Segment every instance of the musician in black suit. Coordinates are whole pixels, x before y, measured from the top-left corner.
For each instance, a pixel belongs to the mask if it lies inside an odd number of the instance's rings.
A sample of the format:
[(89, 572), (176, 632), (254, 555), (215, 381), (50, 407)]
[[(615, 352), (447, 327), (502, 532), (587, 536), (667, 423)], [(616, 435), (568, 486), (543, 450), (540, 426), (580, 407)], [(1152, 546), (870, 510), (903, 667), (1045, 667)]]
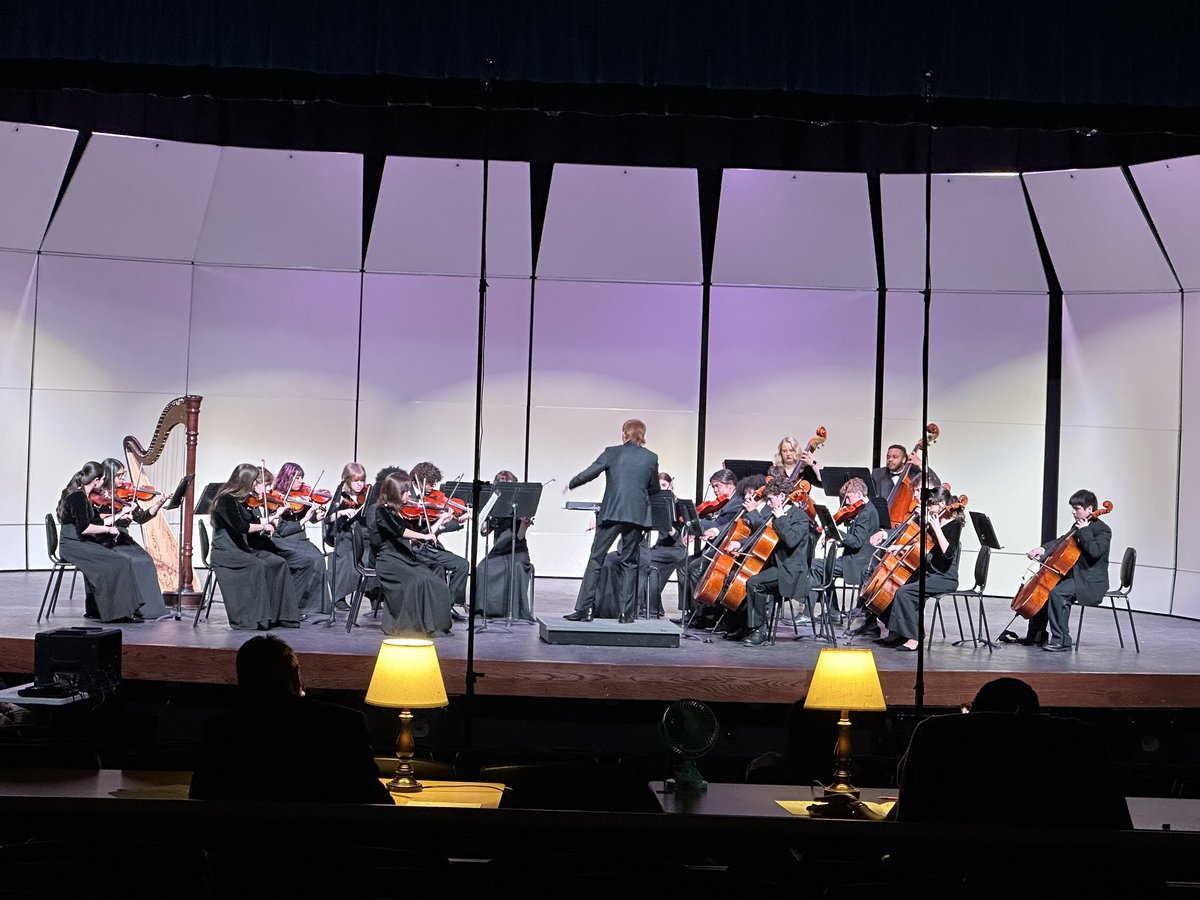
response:
[[(878, 512), (867, 498), (867, 486), (863, 479), (855, 477), (847, 480), (838, 491), (842, 510), (857, 509), (847, 523), (845, 533), (841, 539), (841, 553), (834, 563), (833, 570), (834, 577), (842, 577), (847, 585), (863, 585), (868, 569), (872, 566), (873, 546), (870, 542), (871, 535), (877, 531), (879, 526)], [(825, 580), (825, 559), (818, 559), (813, 564), (813, 580), (818, 583)], [(831, 590), (826, 605), (828, 615), (840, 617), (836, 591)], [(813, 605), (821, 599), (814, 593), (809, 597)]]
[(605, 448), (595, 462), (570, 480), (567, 490), (572, 490), (605, 473), (606, 481), (604, 496), (596, 516), (597, 526), (574, 612), (564, 617), (571, 621), (592, 621), (598, 583), (605, 556), (615, 541), (620, 538), (618, 553), (621, 569), (621, 613), (617, 622), (624, 624), (635, 623), (637, 569), (641, 542), (650, 522), (649, 496), (659, 493), (658, 456), (645, 447), (645, 423), (636, 419), (629, 419), (622, 425), (622, 444)]
[(192, 779), (188, 796), (194, 799), (316, 802), (391, 803), (390, 795), (380, 782), (365, 718), (359, 711), (314, 700), (305, 696), (299, 661), (291, 646), (272, 636), (257, 636), (241, 644), (236, 661), (240, 702), (237, 708), (218, 714), (206, 724), (202, 759)]
[[(1089, 606), (1099, 605), (1105, 592), (1109, 589), (1109, 558), (1112, 534), (1110, 527), (1101, 519), (1092, 517), (1097, 505), (1096, 494), (1086, 489), (1074, 492), (1069, 501), (1074, 519), (1072, 527), (1065, 535), (1028, 551), (1027, 557), (1039, 561), (1072, 535), (1080, 551), (1078, 560), (1051, 590), (1043, 606), (1030, 620), (1026, 639), (1022, 643), (1042, 645), (1042, 649), (1057, 652), (1069, 650), (1072, 645), (1069, 625), (1070, 603), (1075, 602)], [(1049, 641), (1045, 640), (1048, 625)]]
[(746, 589), (748, 608), (746, 615), (746, 627), (750, 630), (743, 642), (746, 646), (757, 647), (767, 642), (767, 605), (769, 597), (803, 597), (810, 591), (809, 564), (815, 531), (807, 512), (801, 504), (786, 505), (790, 486), (787, 482), (774, 481), (763, 486), (763, 494), (767, 504), (766, 512), (778, 537), (778, 542), (765, 567), (748, 579)]
[[(922, 468), (920, 454), (915, 450), (911, 452), (901, 445), (892, 443), (888, 448), (884, 467), (872, 469), (871, 476), (874, 484), (876, 495), (883, 498), (890, 503), (894, 491), (907, 465), (908, 469), (907, 477), (912, 487), (916, 490), (919, 480), (919, 474)], [(936, 474), (931, 467), (928, 471), (928, 478), (939, 484)]]
[[(703, 583), (704, 577), (716, 555), (716, 549), (723, 541), (730, 528), (740, 515), (748, 527), (753, 530), (766, 521), (766, 516), (760, 511), (761, 501), (757, 496), (758, 489), (767, 482), (763, 475), (753, 475), (737, 480), (727, 498), (703, 534), (707, 542), (702, 553), (688, 563), (689, 581), (693, 596), (688, 598), (692, 611), (689, 625), (702, 628), (713, 628), (720, 619), (724, 609), (718, 605), (707, 605), (695, 602), (695, 592)], [(710, 481), (715, 490), (718, 476), (726, 472), (731, 478), (733, 473), (723, 468)], [(727, 636), (742, 638), (747, 634), (737, 635), (740, 629), (726, 630)]]

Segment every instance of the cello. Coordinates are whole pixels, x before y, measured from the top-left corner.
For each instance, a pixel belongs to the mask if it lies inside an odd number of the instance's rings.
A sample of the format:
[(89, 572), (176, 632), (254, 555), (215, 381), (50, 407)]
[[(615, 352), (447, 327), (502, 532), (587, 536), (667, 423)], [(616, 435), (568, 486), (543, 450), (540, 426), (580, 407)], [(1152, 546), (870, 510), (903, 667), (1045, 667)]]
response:
[[(1081, 552), (1072, 529), (1055, 548), (1040, 559), (1038, 568), (1022, 584), (1012, 602), (1011, 609), (1024, 619), (1030, 619), (1042, 609), (1051, 591), (1071, 569), (1079, 559)], [(1092, 512), (1089, 521), (1111, 512), (1114, 508), (1112, 502), (1107, 500)]]
[[(911, 458), (906, 462), (889, 502), (889, 516), (892, 527), (899, 527), (918, 506), (918, 495), (910, 482), (911, 471), (913, 467)], [(941, 432), (936, 424), (931, 422), (926, 427), (925, 435), (914, 447), (912, 453), (917, 453), (936, 442)]]
[[(906, 584), (921, 565), (922, 535), (923, 528), (919, 525), (919, 506), (913, 512), (904, 523), (904, 529), (897, 537), (893, 545), (899, 549), (884, 554), (861, 593), (864, 607), (879, 616), (889, 607), (897, 592)], [(956, 512), (969, 502), (965, 494), (948, 502), (939, 517), (943, 518)]]
[[(749, 546), (744, 549), (739, 548), (740, 562), (736, 564), (719, 602), (728, 609), (735, 610), (740, 608), (745, 599), (748, 580), (764, 569), (779, 543), (779, 537), (774, 528), (772, 518), (768, 520), (748, 541)], [(806, 500), (810, 507), (812, 502), (809, 493), (811, 486), (808, 481), (801, 481), (787, 497), (786, 502), (803, 505)], [(809, 514), (815, 516), (815, 511)]]

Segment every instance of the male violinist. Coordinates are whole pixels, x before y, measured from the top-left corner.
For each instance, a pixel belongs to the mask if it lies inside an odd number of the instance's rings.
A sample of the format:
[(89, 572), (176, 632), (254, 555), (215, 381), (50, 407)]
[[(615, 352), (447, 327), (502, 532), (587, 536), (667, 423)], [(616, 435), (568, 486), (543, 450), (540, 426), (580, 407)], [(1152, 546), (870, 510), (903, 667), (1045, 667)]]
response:
[(764, 486), (763, 493), (767, 506), (765, 511), (778, 537), (778, 542), (765, 567), (748, 579), (746, 587), (748, 609), (746, 613), (746, 626), (749, 631), (742, 644), (752, 647), (761, 646), (768, 641), (767, 616), (768, 597), (803, 597), (809, 593), (810, 585), (808, 565), (815, 534), (815, 529), (804, 506), (798, 503), (787, 507), (790, 483), (774, 481)]
[[(845, 584), (862, 585), (871, 565), (874, 548), (869, 538), (879, 529), (878, 513), (867, 497), (867, 485), (863, 479), (856, 477), (847, 480), (838, 491), (842, 511), (856, 510), (845, 523), (845, 533), (841, 539), (841, 552), (833, 566), (833, 577), (843, 577)], [(826, 603), (826, 613), (831, 618), (837, 617), (840, 624), (840, 614), (836, 592), (831, 590)], [(820, 583), (825, 580), (824, 559), (818, 559), (812, 564), (813, 581)], [(810, 606), (822, 599), (814, 592), (810, 594)]]
[(563, 493), (590, 482), (604, 472), (606, 480), (604, 495), (596, 515), (597, 523), (591, 550), (573, 613), (563, 616), (569, 621), (586, 622), (593, 620), (597, 589), (605, 556), (619, 537), (618, 559), (620, 570), (620, 624), (633, 624), (636, 620), (636, 595), (637, 571), (642, 540), (651, 523), (649, 498), (660, 491), (657, 455), (645, 447), (645, 424), (637, 419), (630, 419), (622, 424), (622, 444), (607, 447), (591, 465), (571, 479)]
[(1069, 625), (1070, 603), (1075, 602), (1089, 606), (1098, 606), (1109, 587), (1109, 558), (1112, 534), (1110, 527), (1102, 520), (1094, 516), (1097, 505), (1096, 494), (1081, 488), (1068, 499), (1074, 521), (1067, 534), (1026, 552), (1030, 560), (1042, 560), (1069, 537), (1073, 536), (1080, 553), (1077, 561), (1050, 591), (1041, 609), (1030, 618), (1026, 637), (1017, 642), (1028, 645), (1040, 645), (1043, 650), (1058, 652), (1070, 650), (1072, 646)]
[[(451, 610), (454, 620), (466, 621), (466, 588), (470, 565), (466, 559), (446, 549), (435, 539), (421, 542), (419, 553), (426, 565), (438, 572), (444, 572), (448, 578), (448, 586), (453, 604)], [(422, 499), (425, 494), (438, 488), (442, 480), (442, 471), (433, 463), (425, 461), (417, 464), (411, 469), (410, 474), (415, 489), (422, 494), (416, 499)], [(459, 530), (470, 516), (470, 510), (457, 516), (449, 509), (426, 517), (427, 530), (434, 535)]]

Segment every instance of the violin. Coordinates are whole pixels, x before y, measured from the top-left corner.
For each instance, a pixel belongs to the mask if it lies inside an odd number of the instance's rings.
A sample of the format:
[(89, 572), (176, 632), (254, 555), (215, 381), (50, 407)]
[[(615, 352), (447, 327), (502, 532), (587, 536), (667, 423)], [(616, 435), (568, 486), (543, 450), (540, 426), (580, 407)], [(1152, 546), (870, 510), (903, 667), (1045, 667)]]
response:
[[(272, 489), (268, 494), (265, 501), (266, 509), (270, 512), (274, 512), (288, 504), (288, 500), (279, 491)], [(264, 505), (264, 500), (262, 496), (256, 493), (248, 496), (245, 501), (247, 506), (253, 509), (261, 509)]]
[(107, 512), (116, 515), (122, 513), (129, 504), (125, 501), (113, 497), (101, 490), (96, 490), (88, 493), (88, 499), (96, 509), (102, 512)]
[(717, 513), (724, 505), (726, 501), (721, 500), (718, 498), (715, 498), (701, 502), (696, 507), (697, 516), (701, 518), (708, 517)]
[(369, 488), (365, 487), (357, 494), (346, 491), (343, 492), (341, 500), (342, 508), (361, 508), (365, 503), (369, 492)]
[(314, 505), (323, 506), (328, 504), (332, 497), (332, 492), (324, 489), (315, 490), (306, 484), (302, 483), (299, 487), (289, 492), (288, 496), (290, 501), (303, 502), (309, 505)]
[[(910, 459), (902, 470), (889, 503), (889, 516), (892, 527), (897, 527), (904, 522), (918, 505), (920, 493), (912, 487), (909, 479), (912, 463)], [(924, 437), (914, 446), (913, 453), (917, 453), (936, 442), (940, 434), (940, 428), (934, 423), (928, 423)]]
[(438, 514), (449, 511), (456, 517), (463, 515), (469, 511), (469, 506), (463, 501), (457, 498), (448, 496), (441, 490), (431, 489), (425, 493), (424, 503), (429, 512)]
[(840, 524), (851, 521), (866, 504), (865, 500), (860, 499), (851, 504), (839, 508), (833, 515), (833, 519), (835, 523)]
[[(1081, 551), (1072, 531), (1049, 553), (1044, 555), (1036, 572), (1021, 585), (1011, 604), (1011, 609), (1023, 618), (1030, 619), (1039, 612), (1044, 605), (1050, 592), (1078, 561)], [(1113, 511), (1113, 503), (1107, 500), (1091, 513), (1090, 521)]]
[(120, 482), (115, 486), (114, 495), (118, 500), (128, 503), (135, 500), (145, 502), (149, 502), (163, 495), (158, 491), (151, 485), (143, 485), (137, 486), (129, 482)]

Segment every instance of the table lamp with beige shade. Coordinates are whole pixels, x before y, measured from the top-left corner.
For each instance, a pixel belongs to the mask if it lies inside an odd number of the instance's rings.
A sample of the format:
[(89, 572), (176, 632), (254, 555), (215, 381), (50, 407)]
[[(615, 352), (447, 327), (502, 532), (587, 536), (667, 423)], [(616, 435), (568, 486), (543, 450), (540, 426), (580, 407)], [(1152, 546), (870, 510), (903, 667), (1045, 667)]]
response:
[(867, 649), (823, 649), (817, 661), (804, 703), (806, 709), (836, 710), (840, 713), (838, 738), (835, 749), (835, 771), (833, 780), (826, 788), (821, 800), (828, 804), (827, 815), (838, 815), (840, 810), (849, 808), (860, 796), (859, 790), (850, 783), (851, 745), (849, 711), (886, 711), (886, 705), (872, 651)]
[(410, 793), (422, 790), (422, 785), (416, 778), (411, 762), (416, 747), (412, 732), (413, 709), (445, 707), (449, 704), (435, 647), (431, 640), (394, 638), (382, 642), (365, 699), (369, 705), (399, 709), (400, 731), (396, 745), (397, 767), (395, 776), (386, 786), (391, 792)]

